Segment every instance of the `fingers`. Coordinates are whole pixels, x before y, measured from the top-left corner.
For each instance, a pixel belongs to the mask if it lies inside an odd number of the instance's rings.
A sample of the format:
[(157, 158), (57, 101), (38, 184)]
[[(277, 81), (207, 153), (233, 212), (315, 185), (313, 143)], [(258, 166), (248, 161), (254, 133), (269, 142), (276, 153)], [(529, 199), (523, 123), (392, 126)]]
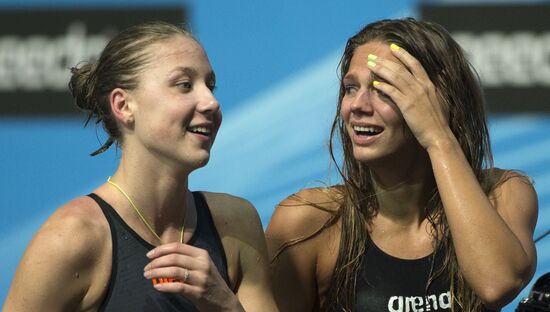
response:
[(390, 44), (391, 53), (401, 62), (395, 62), (372, 54), (368, 56), (368, 63), (369, 67), (373, 73), (392, 84), (403, 92), (406, 92), (406, 90), (419, 85), (430, 85), (431, 81), (426, 71), (419, 61), (405, 50), (394, 44)]
[(176, 282), (187, 283), (190, 281), (190, 274), (189, 270), (185, 268), (172, 266), (173, 267), (164, 267), (146, 270), (144, 272), (144, 277), (152, 280), (153, 285), (167, 283), (172, 283)]
[(191, 269), (201, 269), (201, 262), (200, 258), (192, 257), (184, 254), (176, 253), (172, 253), (170, 254), (162, 255), (152, 259), (149, 263), (145, 266), (144, 271), (150, 270), (163, 267), (170, 267), (174, 266), (179, 267)]
[(419, 61), (411, 55), (405, 50), (397, 45), (393, 43), (390, 46), (393, 55), (399, 59), (406, 67), (412, 74), (416, 78), (421, 81), (428, 81), (430, 80), (425, 70)]
[(411, 84), (415, 83), (416, 79), (403, 65), (375, 55), (370, 54), (368, 57), (368, 64), (369, 68), (375, 77), (379, 77), (382, 81), (388, 82), (404, 93), (411, 88)]
[[(375, 79), (372, 83), (373, 87), (384, 95), (390, 98), (392, 102), (399, 106), (410, 88), (408, 80), (414, 79), (411, 74), (406, 71), (403, 66), (391, 61), (371, 54), (368, 57), (368, 65)], [(401, 71), (405, 73), (402, 74), (398, 73)]]
[(195, 297), (199, 297), (199, 293), (201, 292), (201, 288), (190, 284), (178, 282), (171, 283), (164, 283), (154, 284), (154, 288), (162, 292), (177, 293), (187, 295), (192, 298)]
[(378, 80), (374, 80), (372, 84), (375, 89), (379, 91), (386, 96), (390, 98), (393, 103), (399, 107), (399, 103), (401, 103), (405, 97), (405, 95), (399, 90), (392, 85)]
[(398, 58), (399, 62), (392, 61), (386, 58), (379, 57), (371, 54), (368, 57), (368, 65), (375, 78), (379, 77), (380, 79), (373, 83), (374, 88), (388, 95), (402, 110), (404, 105), (414, 99), (427, 98), (431, 101), (434, 101), (435, 90), (434, 86), (420, 62), (406, 51), (394, 44), (391, 44), (390, 48), (393, 55)]
[[(152, 260), (144, 268), (144, 275), (147, 279), (151, 279), (155, 286), (162, 284), (181, 284), (196, 285), (204, 282), (206, 275), (210, 274), (212, 263), (207, 251), (196, 247), (178, 243), (173, 243), (160, 246), (151, 251), (146, 255)], [(175, 286), (172, 290), (178, 288)]]

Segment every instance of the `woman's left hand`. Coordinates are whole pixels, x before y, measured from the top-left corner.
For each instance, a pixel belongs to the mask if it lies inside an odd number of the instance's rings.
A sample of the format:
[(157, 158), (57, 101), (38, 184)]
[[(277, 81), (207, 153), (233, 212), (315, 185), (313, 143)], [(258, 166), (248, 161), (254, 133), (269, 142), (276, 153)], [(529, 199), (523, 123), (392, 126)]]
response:
[(397, 63), (385, 58), (378, 56), (374, 60), (369, 55), (369, 68), (374, 74), (383, 80), (373, 83), (373, 87), (390, 97), (393, 102), (398, 106), (407, 124), (418, 141), (426, 150), (450, 132), (448, 124), (448, 117), (444, 110), (444, 106), (436, 91), (436, 89), (420, 62), (402, 48), (392, 44), (391, 49), (392, 54), (401, 62)]
[(178, 293), (190, 299), (197, 308), (201, 311), (244, 311), (236, 296), (229, 288), (226, 282), (220, 275), (216, 267), (212, 261), (207, 251), (193, 246), (179, 243), (169, 243), (171, 244), (162, 245), (150, 251), (147, 255), (152, 261), (144, 268), (144, 276), (148, 279), (153, 280), (154, 287), (158, 290), (163, 292)]

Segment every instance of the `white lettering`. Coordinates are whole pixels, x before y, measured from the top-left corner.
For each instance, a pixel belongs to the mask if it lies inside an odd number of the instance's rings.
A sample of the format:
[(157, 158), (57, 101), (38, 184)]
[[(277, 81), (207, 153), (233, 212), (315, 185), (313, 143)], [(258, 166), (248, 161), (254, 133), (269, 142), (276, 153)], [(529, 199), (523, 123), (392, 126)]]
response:
[(425, 297), (419, 296), (410, 296), (406, 297), (402, 296), (392, 296), (388, 301), (388, 312), (418, 312), (439, 311), (451, 308), (450, 291), (446, 291), (448, 292), (442, 293), (438, 296), (434, 294)]
[(447, 309), (451, 308), (450, 291), (441, 294), (438, 301), (439, 303), (439, 307), (442, 309)]
[(540, 81), (543, 86), (550, 86), (550, 32), (546, 32), (538, 38), (536, 45), (530, 49), (532, 56), (533, 61), (533, 66), (536, 70), (533, 71), (535, 81)]
[[(401, 296), (391, 296), (388, 302), (388, 311), (391, 312), (403, 312), (403, 297)], [(397, 307), (396, 305), (397, 303)]]
[(483, 85), (487, 87), (503, 87), (507, 86), (518, 87), (550, 86), (550, 32), (537, 33), (525, 31), (510, 33), (492, 31), (479, 34), (467, 32), (457, 32), (452, 35), (464, 49), (473, 65), (480, 75)]
[(435, 311), (436, 310), (438, 309), (437, 300), (437, 296), (435, 295), (431, 295), (426, 297), (426, 311), (431, 311), (432, 307)]
[(14, 48), (12, 48), (16, 46), (17, 39), (14, 37), (6, 37), (0, 40), (0, 90), (10, 90), (15, 89), (15, 81), (11, 78), (10, 74), (13, 70), (15, 62), (15, 58), (16, 52)]
[(27, 38), (18, 38), (14, 36), (7, 36), (0, 39), (0, 91), (14, 91), (19, 89), (29, 91), (41, 91), (45, 90), (62, 91), (66, 90), (70, 75), (69, 68), (82, 61), (89, 61), (97, 57), (110, 38), (109, 34), (90, 35), (86, 33), (86, 25), (81, 22), (74, 22), (68, 26), (66, 33), (57, 37), (49, 37), (41, 35), (31, 36)]
[(410, 312), (408, 311), (417, 312), (424, 312), (424, 308), (422, 307), (424, 303), (423, 298), (419, 296), (411, 296), (405, 298), (405, 312)]

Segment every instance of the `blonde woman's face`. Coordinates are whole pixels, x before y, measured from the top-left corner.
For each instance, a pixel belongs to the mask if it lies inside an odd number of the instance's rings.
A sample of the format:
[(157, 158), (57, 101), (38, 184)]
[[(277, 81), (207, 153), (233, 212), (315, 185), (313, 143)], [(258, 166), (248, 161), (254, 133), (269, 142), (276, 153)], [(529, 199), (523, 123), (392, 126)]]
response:
[(215, 86), (215, 77), (205, 51), (197, 42), (182, 35), (158, 42), (148, 49), (152, 56), (152, 60), (140, 75), (138, 88), (132, 92), (133, 108), (135, 112), (135, 125), (134, 134), (135, 140), (145, 150), (166, 162), (192, 170), (205, 165), (209, 161), (210, 151), (221, 122), (221, 113), (219, 103), (212, 93)]

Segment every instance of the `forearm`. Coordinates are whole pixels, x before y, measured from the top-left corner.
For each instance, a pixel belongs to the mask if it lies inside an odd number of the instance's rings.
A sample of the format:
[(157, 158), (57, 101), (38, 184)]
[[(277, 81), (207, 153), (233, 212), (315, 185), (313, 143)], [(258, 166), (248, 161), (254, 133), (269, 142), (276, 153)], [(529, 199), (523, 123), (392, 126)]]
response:
[[(243, 306), (236, 295), (231, 293), (231, 295), (227, 296), (227, 301), (223, 304), (224, 305), (219, 307), (218, 311), (223, 312), (245, 312), (245, 310)], [(204, 308), (201, 308), (201, 306), (198, 306), (199, 311), (211, 311), (213, 310), (211, 305), (207, 304)]]
[(530, 260), (519, 239), (514, 234), (494, 207), (477, 180), (474, 173), (454, 136), (450, 133), (447, 139), (441, 141), (428, 149), (436, 181), (450, 229), (458, 262), (461, 270), (469, 284), (477, 294), (490, 300), (495, 300), (499, 297), (513, 296), (517, 290), (521, 288), (530, 266)]

